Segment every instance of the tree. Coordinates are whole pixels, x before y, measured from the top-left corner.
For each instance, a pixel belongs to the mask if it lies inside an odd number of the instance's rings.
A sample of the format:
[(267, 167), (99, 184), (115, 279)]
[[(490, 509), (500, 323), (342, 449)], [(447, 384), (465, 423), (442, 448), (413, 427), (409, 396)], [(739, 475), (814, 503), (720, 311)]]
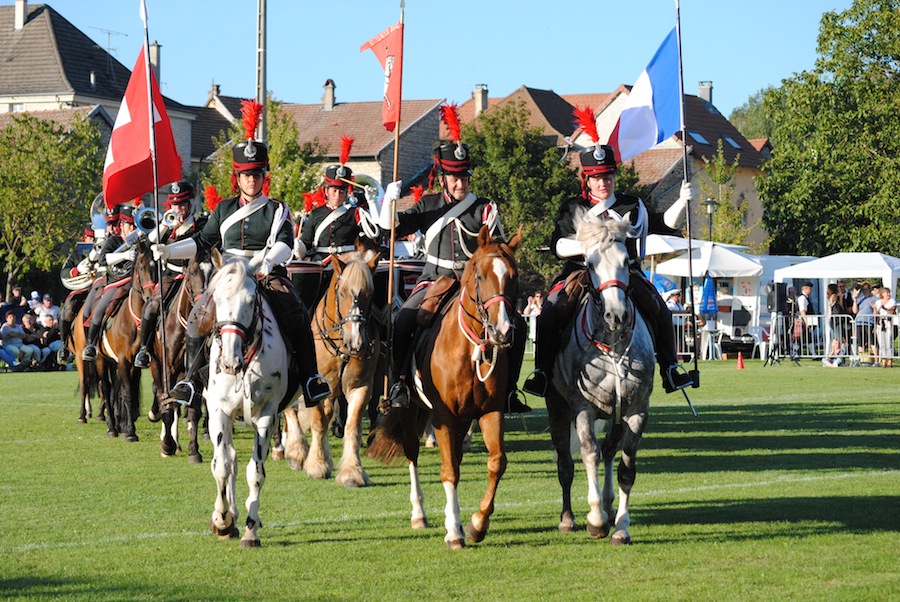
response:
[(564, 200), (579, 193), (578, 177), (567, 164), (561, 162), (561, 151), (548, 142), (542, 130), (528, 125), (528, 112), (523, 102), (500, 105), (481, 115), (474, 123), (464, 125), (462, 137), (469, 145), (474, 166), (471, 187), (479, 195), (496, 200), (499, 204), (502, 225), (508, 236), (524, 223), (523, 242), (517, 255), (521, 275), (521, 290), (542, 288), (558, 269), (558, 259), (546, 249), (554, 226), (553, 219)]
[(851, 8), (841, 13), (826, 12), (821, 21), (815, 69), (785, 80), (781, 88), (767, 91), (764, 105), (773, 122), (773, 156), (758, 184), (765, 210), (763, 223), (773, 236), (771, 251), (823, 255), (841, 251), (875, 251), (900, 255), (900, 206), (897, 202), (897, 191), (900, 187), (900, 119), (900, 0), (855, 0)]
[(773, 88), (771, 86), (757, 92), (749, 98), (747, 102), (733, 110), (729, 117), (729, 121), (738, 129), (743, 136), (749, 139), (760, 138), (772, 138), (773, 125), (765, 109), (764, 100), (766, 93)]
[(68, 129), (53, 121), (40, 120), (26, 113), (21, 116), (14, 116), (8, 125), (0, 131), (0, 260), (7, 275), (6, 290), (7, 297), (15, 279), (33, 268), (44, 270), (60, 265), (75, 234), (80, 233), (88, 219), (91, 203), (100, 189), (104, 156), (98, 127), (89, 119), (78, 120)]
[[(294, 212), (303, 210), (303, 199), (302, 194), (318, 186), (322, 175), (322, 168), (318, 163), (321, 159), (321, 150), (317, 145), (309, 143), (301, 145), (298, 141), (298, 131), (295, 123), (289, 114), (282, 110), (283, 103), (270, 98), (266, 107), (267, 117), (269, 157), (271, 169), (269, 196), (285, 201)], [(221, 195), (227, 197), (231, 192), (232, 157), (231, 147), (245, 138), (242, 122), (237, 121), (227, 134), (222, 133), (216, 141), (215, 159), (203, 180), (203, 186), (214, 184)]]

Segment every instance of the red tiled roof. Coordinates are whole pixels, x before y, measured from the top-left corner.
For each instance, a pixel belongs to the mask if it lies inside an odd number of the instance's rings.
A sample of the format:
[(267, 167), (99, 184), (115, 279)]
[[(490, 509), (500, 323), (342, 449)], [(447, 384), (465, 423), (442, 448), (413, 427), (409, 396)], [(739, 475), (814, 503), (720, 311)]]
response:
[(111, 128), (113, 124), (108, 114), (96, 105), (92, 106), (73, 107), (55, 110), (50, 110), (19, 112), (12, 112), (0, 113), (0, 129), (4, 128), (12, 122), (14, 117), (20, 117), (27, 114), (37, 119), (45, 121), (54, 121), (65, 128), (71, 126), (76, 120), (89, 118), (93, 116), (96, 110), (103, 117)]

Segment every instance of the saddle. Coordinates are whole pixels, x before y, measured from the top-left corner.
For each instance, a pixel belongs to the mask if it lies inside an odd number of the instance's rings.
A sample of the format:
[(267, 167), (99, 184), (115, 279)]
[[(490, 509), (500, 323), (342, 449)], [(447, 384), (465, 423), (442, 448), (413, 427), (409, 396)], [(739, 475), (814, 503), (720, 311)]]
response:
[(436, 316), (442, 313), (447, 306), (455, 297), (458, 293), (459, 289), (459, 281), (453, 278), (446, 276), (440, 276), (429, 288), (418, 309), (416, 317), (416, 321), (421, 331), (426, 330), (433, 322)]

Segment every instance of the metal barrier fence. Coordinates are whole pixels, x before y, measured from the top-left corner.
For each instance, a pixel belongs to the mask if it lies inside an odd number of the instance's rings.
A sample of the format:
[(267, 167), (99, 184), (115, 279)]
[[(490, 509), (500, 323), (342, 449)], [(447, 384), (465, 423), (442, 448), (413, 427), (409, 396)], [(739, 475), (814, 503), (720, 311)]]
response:
[(820, 358), (839, 359), (841, 364), (854, 366), (861, 365), (870, 365), (881, 360), (892, 360), (898, 356), (897, 347), (900, 315), (885, 316), (871, 315), (855, 317), (848, 315), (808, 315), (804, 317), (793, 315), (773, 314), (769, 339), (769, 359), (786, 358), (796, 359), (805, 358)]

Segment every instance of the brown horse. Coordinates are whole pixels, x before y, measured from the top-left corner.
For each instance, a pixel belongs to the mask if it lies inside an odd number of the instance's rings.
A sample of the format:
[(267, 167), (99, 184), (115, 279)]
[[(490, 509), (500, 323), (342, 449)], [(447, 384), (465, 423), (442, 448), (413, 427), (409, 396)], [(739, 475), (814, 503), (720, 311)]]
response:
[(372, 396), (376, 370), (381, 352), (379, 322), (373, 318), (374, 274), (381, 254), (375, 253), (365, 258), (356, 253), (332, 258), (333, 274), (325, 294), (318, 302), (313, 315), (313, 328), (318, 368), (329, 383), (333, 395), (308, 410), (311, 435), (311, 447), (307, 448), (296, 409), (286, 408), (283, 414), (288, 427), (284, 453), (293, 469), (303, 468), (311, 478), (329, 478), (333, 469), (327, 431), (339, 403), (347, 403), (347, 419), (344, 428), (343, 451), (336, 482), (347, 487), (361, 487), (369, 484), (369, 479), (360, 462), (361, 426), (362, 416)]
[[(107, 409), (110, 390), (108, 384), (100, 378), (103, 360), (99, 355), (96, 363), (84, 362), (82, 358), (83, 349), (87, 345), (85, 329), (82, 325), (86, 323), (90, 316), (83, 316), (83, 299), (82, 306), (78, 309), (73, 321), (69, 338), (66, 343), (74, 356), (73, 360), (79, 376), (78, 393), (80, 408), (78, 422), (84, 424), (93, 415), (91, 399), (97, 395), (99, 399), (98, 421), (103, 421), (107, 420)], [(110, 427), (109, 436), (116, 436), (117, 432)]]
[[(162, 360), (162, 339), (157, 328), (157, 335), (153, 341), (150, 369), (153, 377), (154, 399), (147, 417), (153, 422), (162, 421), (160, 440), (160, 452), (163, 457), (171, 456), (181, 449), (178, 439), (178, 420), (181, 411), (180, 406), (164, 402), (168, 396), (168, 388), (185, 376), (185, 344), (187, 320), (195, 304), (205, 290), (214, 272), (211, 255), (203, 254), (190, 260), (172, 292), (164, 294), (171, 299), (167, 305), (163, 324), (166, 352), (166, 378), (164, 383)], [(202, 416), (203, 402), (202, 397), (185, 409), (189, 436), (188, 461), (193, 464), (203, 462), (198, 443), (200, 420)]]
[[(518, 271), (515, 254), (521, 239), (521, 227), (508, 243), (492, 239), (485, 225), (478, 234), (478, 247), (467, 263), (462, 276), (458, 296), (448, 304), (415, 352), (414, 379), (416, 390), (423, 405), (429, 407), (442, 460), (441, 478), (446, 496), (445, 519), (447, 546), (454, 550), (465, 546), (458, 499), (458, 487), (464, 439), (473, 420), (478, 420), (489, 455), (487, 490), (464, 532), (470, 542), (480, 542), (486, 535), (498, 485), (507, 463), (504, 445), (504, 408), (507, 398), (507, 372), (516, 364), (511, 352), (515, 331), (514, 306), (517, 290)], [(403, 453), (409, 462), (411, 479), (412, 528), (424, 528), (427, 524), (417, 466), (419, 442), (428, 413), (422, 406), (411, 404), (409, 408), (391, 410), (383, 426), (378, 427), (367, 455), (384, 460), (391, 460)]]

